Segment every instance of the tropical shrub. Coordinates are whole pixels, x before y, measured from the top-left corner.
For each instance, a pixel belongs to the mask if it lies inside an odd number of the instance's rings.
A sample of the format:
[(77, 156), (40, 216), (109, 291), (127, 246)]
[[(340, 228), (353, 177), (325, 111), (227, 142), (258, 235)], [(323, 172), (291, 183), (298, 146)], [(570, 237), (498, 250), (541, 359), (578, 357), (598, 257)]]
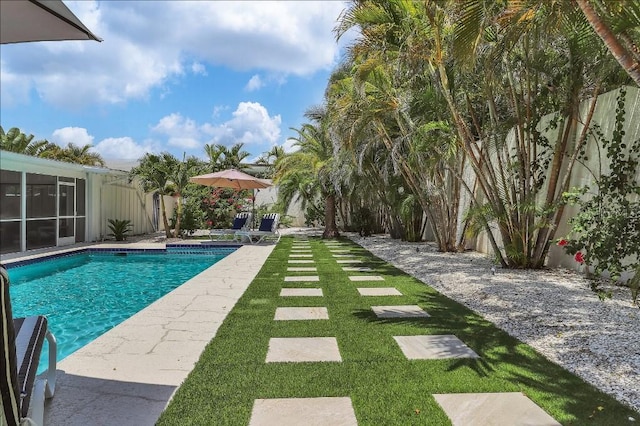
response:
[(205, 224), (210, 228), (221, 229), (230, 228), (234, 217), (236, 213), (244, 211), (251, 211), (253, 199), (253, 195), (250, 190), (237, 190), (226, 188), (214, 188), (208, 196), (202, 198), (201, 203), (201, 208), (203, 212)]
[(124, 241), (131, 230), (132, 225), (130, 220), (108, 219), (108, 227), (111, 232), (109, 235), (114, 237), (116, 241)]
[[(576, 261), (586, 266), (587, 274), (597, 278), (606, 271), (613, 280), (619, 280), (624, 273), (635, 277), (629, 280), (634, 299), (637, 300), (640, 268), (640, 182), (637, 177), (640, 160), (640, 139), (634, 140), (628, 147), (624, 137), (625, 133), (623, 127), (625, 119), (624, 102), (625, 90), (621, 89), (618, 100), (615, 125), (611, 140), (606, 139), (599, 128), (595, 127), (593, 133), (610, 163), (610, 172), (594, 177), (594, 192), (589, 186), (574, 189), (564, 194), (569, 203), (579, 206), (580, 212), (570, 220), (571, 230), (570, 236), (560, 242), (566, 252), (574, 256)], [(592, 284), (594, 291), (601, 292), (596, 284)]]

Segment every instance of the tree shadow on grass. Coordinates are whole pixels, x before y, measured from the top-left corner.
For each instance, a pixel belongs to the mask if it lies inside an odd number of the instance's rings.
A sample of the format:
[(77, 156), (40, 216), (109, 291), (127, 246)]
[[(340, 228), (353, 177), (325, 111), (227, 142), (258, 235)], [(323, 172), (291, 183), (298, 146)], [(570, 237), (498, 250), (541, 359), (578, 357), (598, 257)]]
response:
[(603, 392), (549, 360), (533, 349), (460, 304), (433, 291), (425, 291), (416, 304), (429, 313), (430, 318), (378, 318), (371, 309), (357, 309), (352, 314), (362, 320), (383, 326), (389, 326), (391, 334), (398, 331), (409, 334), (425, 334), (429, 335), (448, 334), (455, 335), (481, 357), (477, 359), (469, 358), (458, 359), (448, 367), (446, 371), (452, 371), (466, 367), (472, 369), (479, 377), (492, 378), (505, 381), (505, 393), (517, 390), (522, 392), (562, 423), (575, 425), (588, 423), (602, 425), (627, 424), (629, 416), (637, 418), (637, 413)]

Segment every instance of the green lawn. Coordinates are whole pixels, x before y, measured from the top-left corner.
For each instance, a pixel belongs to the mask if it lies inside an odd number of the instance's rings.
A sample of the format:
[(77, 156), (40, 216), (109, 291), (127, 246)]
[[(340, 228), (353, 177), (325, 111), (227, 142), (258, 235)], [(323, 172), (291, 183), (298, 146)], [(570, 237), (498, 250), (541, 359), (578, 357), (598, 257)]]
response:
[[(230, 313), (192, 371), (159, 420), (158, 425), (248, 425), (254, 399), (267, 398), (346, 396), (351, 398), (359, 425), (449, 425), (449, 420), (431, 395), (441, 393), (484, 392), (522, 392), (564, 425), (626, 425), (630, 416), (638, 418), (638, 414), (545, 358), (530, 347), (511, 337), (468, 309), (379, 259), (348, 240), (341, 240), (366, 262), (356, 265), (338, 264), (321, 239), (309, 239), (321, 282), (311, 283), (284, 283), (285, 275), (314, 275), (308, 272), (286, 272), (287, 266), (315, 266), (307, 264), (286, 264), (294, 238), (283, 237), (255, 279)], [(343, 362), (319, 363), (265, 363), (269, 339), (273, 337), (308, 337), (336, 336)], [(392, 335), (454, 334), (478, 354), (480, 359), (426, 360), (406, 360)], [(300, 321), (273, 321), (275, 308), (285, 306), (327, 306), (330, 320)], [(430, 318), (379, 320), (369, 308), (375, 305), (399, 305), (416, 303), (430, 314)], [(281, 287), (322, 287), (325, 297), (279, 297)], [(356, 287), (396, 287), (404, 296), (361, 297)], [(361, 283), (349, 281), (348, 275), (381, 274), (385, 281)], [(375, 270), (369, 273), (345, 272), (341, 266), (369, 266)]]

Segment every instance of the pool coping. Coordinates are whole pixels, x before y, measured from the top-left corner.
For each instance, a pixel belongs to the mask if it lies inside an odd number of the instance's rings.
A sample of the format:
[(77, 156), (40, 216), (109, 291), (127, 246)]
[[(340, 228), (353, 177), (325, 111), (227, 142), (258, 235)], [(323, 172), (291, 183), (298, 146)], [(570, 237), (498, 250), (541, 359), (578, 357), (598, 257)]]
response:
[[(177, 389), (193, 368), (205, 347), (215, 336), (220, 325), (257, 274), (276, 245), (241, 245), (237, 250), (141, 311), (58, 363), (58, 380), (55, 396), (46, 403), (45, 423), (49, 425), (81, 425), (92, 424), (151, 425), (155, 423)], [(7, 264), (86, 249), (162, 249), (166, 245), (155, 243), (132, 243), (128, 244), (100, 244), (53, 251), (3, 260)]]

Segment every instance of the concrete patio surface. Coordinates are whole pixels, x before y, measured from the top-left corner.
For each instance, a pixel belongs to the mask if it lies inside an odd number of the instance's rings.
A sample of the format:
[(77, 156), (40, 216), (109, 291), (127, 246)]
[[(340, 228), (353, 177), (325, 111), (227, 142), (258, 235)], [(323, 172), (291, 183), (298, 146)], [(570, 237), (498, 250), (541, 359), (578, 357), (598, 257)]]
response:
[[(177, 389), (193, 368), (205, 347), (214, 336), (223, 321), (253, 280), (275, 247), (271, 244), (243, 246), (138, 313), (58, 363), (58, 378), (55, 396), (46, 403), (45, 422), (48, 426), (122, 425), (151, 425), (155, 423)], [(152, 243), (133, 243), (129, 244), (94, 244), (95, 247), (144, 248), (164, 248), (164, 244)], [(33, 256), (22, 255), (2, 261), (18, 260)]]

